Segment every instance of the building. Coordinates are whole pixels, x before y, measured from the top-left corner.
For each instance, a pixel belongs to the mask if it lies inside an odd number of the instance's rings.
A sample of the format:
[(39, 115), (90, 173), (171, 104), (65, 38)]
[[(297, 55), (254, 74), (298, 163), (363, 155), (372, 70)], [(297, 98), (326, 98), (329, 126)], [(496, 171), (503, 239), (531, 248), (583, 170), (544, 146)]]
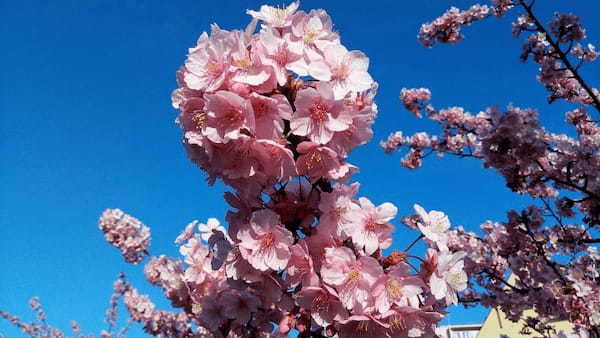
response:
[(436, 333), (439, 337), (444, 338), (476, 338), (482, 326), (481, 324), (472, 324), (468, 325), (453, 325), (441, 326), (436, 329)]
[[(510, 321), (500, 309), (495, 308), (490, 311), (479, 332), (476, 338), (499, 338), (503, 335), (511, 338), (526, 337), (530, 338), (535, 335), (524, 335), (520, 333), (524, 325), (523, 318), (517, 322)], [(567, 337), (572, 338), (580, 337), (579, 335), (573, 334), (573, 327), (570, 322), (564, 320), (562, 321), (557, 321), (552, 323), (552, 326), (558, 331), (563, 331)], [(526, 310), (521, 317), (525, 318), (530, 317), (535, 317), (536, 315), (535, 311), (531, 310)]]

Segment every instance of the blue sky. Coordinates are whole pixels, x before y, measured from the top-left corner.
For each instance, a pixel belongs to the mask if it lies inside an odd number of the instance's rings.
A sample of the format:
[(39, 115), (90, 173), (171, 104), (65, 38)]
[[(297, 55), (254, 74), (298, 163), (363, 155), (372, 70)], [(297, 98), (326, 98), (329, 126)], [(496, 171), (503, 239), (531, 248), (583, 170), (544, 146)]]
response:
[[(243, 28), (249, 20), (244, 9), (260, 7), (261, 2), (239, 1), (157, 1), (118, 0), (52, 1), (0, 1), (0, 35), (4, 44), (0, 59), (0, 182), (0, 308), (31, 320), (26, 301), (32, 296), (39, 296), (52, 324), (66, 330), (70, 319), (78, 320), (86, 332), (98, 332), (106, 326), (102, 321), (111, 291), (112, 280), (123, 270), (142, 293), (149, 293), (160, 307), (168, 308), (159, 291), (145, 283), (141, 266), (125, 265), (117, 250), (105, 243), (97, 226), (98, 215), (107, 207), (120, 207), (153, 228), (152, 254), (178, 255), (173, 239), (190, 220), (216, 217), (223, 220), (226, 210), (222, 185), (207, 187), (202, 174), (187, 160), (180, 142), (181, 134), (174, 121), (177, 114), (170, 104), (170, 92), (176, 87), (175, 72), (201, 32), (214, 22), (226, 29)], [(379, 204), (389, 200), (398, 206), (400, 215), (410, 214), (414, 203), (446, 212), (453, 223), (474, 231), (484, 220), (503, 220), (507, 210), (524, 206), (528, 201), (507, 191), (501, 178), (473, 161), (450, 158), (432, 159), (416, 172), (401, 168), (398, 155), (386, 156), (377, 144), (394, 130), (435, 132), (433, 123), (417, 119), (403, 109), (397, 98), (402, 87), (430, 87), (436, 107), (461, 105), (475, 113), (491, 105), (538, 107), (548, 129), (564, 132), (560, 125), (569, 104), (547, 104), (545, 90), (535, 81), (536, 65), (519, 63), (520, 41), (510, 37), (510, 19), (489, 19), (466, 29), (464, 43), (427, 50), (415, 38), (420, 24), (441, 15), (450, 4), (466, 9), (472, 1), (304, 1), (300, 4), (303, 10), (324, 7), (330, 14), (345, 46), (365, 52), (371, 59), (370, 73), (381, 84), (377, 100), (380, 111), (373, 141), (355, 151), (349, 159), (362, 170), (353, 179), (362, 183), (360, 194)], [(537, 9), (544, 22), (557, 10), (577, 13), (583, 18), (590, 42), (600, 43), (599, 3), (587, 0), (561, 1), (538, 1)], [(482, 322), (487, 310), (454, 308), (443, 323), (448, 324)], [(396, 222), (395, 247), (403, 248), (417, 236)], [(11, 338), (21, 335), (2, 320), (0, 332)], [(600, 77), (598, 68), (585, 68), (583, 73), (592, 83)], [(130, 336), (142, 336), (140, 328), (132, 330)]]

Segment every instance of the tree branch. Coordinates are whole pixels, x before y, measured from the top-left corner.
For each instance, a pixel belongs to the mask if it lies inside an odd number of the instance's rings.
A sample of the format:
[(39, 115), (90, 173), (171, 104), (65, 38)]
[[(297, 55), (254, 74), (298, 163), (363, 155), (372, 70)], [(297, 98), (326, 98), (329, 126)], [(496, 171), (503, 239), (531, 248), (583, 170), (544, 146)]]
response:
[(524, 0), (519, 0), (519, 5), (524, 8), (527, 13), (540, 33), (545, 34), (546, 39), (558, 55), (560, 59), (568, 70), (573, 74), (573, 76), (590, 97), (594, 103), (592, 104), (600, 113), (600, 100), (594, 93), (592, 89), (583, 79), (578, 72), (577, 68), (572, 65), (567, 56), (561, 49), (558, 43), (552, 39), (550, 35), (545, 28), (539, 21), (534, 14), (532, 9), (533, 3), (527, 5)]

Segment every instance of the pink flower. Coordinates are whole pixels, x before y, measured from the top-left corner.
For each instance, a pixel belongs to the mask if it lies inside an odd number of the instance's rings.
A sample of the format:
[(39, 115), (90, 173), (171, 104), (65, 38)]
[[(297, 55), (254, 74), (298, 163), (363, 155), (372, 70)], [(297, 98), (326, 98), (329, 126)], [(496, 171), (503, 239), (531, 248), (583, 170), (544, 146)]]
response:
[(324, 54), (325, 59), (331, 70), (331, 77), (330, 82), (332, 85), (335, 99), (340, 99), (344, 97), (350, 92), (361, 92), (371, 88), (373, 80), (367, 71), (369, 64), (369, 58), (359, 51), (348, 51), (343, 45), (331, 45), (326, 48)]
[(228, 57), (232, 47), (232, 41), (229, 39), (228, 32), (221, 31), (217, 26), (213, 26), (212, 36), (210, 38), (206, 32), (201, 35), (195, 48), (190, 49), (190, 53), (186, 61), (185, 66), (186, 71), (183, 77), (185, 83), (190, 89), (201, 90), (211, 92), (219, 89), (225, 80), (229, 66)]
[(419, 229), (426, 238), (436, 243), (441, 248), (445, 248), (447, 240), (447, 232), (450, 226), (450, 222), (447, 216), (442, 212), (433, 210), (428, 213), (419, 205), (415, 203), (414, 208), (422, 221), (417, 223)]
[(306, 88), (299, 91), (296, 98), (295, 105), (297, 109), (290, 122), (291, 129), (292, 133), (301, 136), (306, 136), (312, 141), (316, 143), (324, 144), (330, 141), (334, 133), (348, 129), (352, 122), (352, 118), (345, 110), (343, 101), (334, 99), (331, 86), (325, 82), (321, 82), (316, 85), (316, 89), (311, 87)]
[(340, 179), (352, 172), (355, 167), (339, 160), (336, 153), (328, 147), (321, 146), (312, 142), (303, 142), (298, 146), (297, 151), (301, 154), (296, 163), (299, 174), (309, 176), (312, 183), (323, 177), (335, 180)]
[(440, 17), (430, 23), (422, 25), (417, 38), (427, 47), (432, 47), (436, 42), (445, 43), (456, 43), (462, 40), (463, 36), (461, 33), (462, 26), (467, 26), (490, 15), (490, 7), (477, 4), (464, 11), (462, 11), (455, 7), (452, 7), (448, 10)]
[(219, 300), (223, 304), (224, 314), (235, 322), (241, 325), (246, 325), (252, 317), (252, 313), (256, 313), (261, 301), (255, 296), (244, 290), (241, 291), (233, 289), (229, 289), (221, 294)]
[[(270, 69), (261, 60), (262, 56), (258, 49), (253, 46), (249, 37), (242, 32), (236, 31), (234, 37), (234, 47), (231, 52), (230, 57), (230, 64), (229, 71), (232, 75), (230, 80), (250, 86), (259, 86), (265, 83), (271, 76)], [(241, 92), (245, 91), (246, 87), (238, 87), (240, 88), (244, 88)]]
[(194, 231), (195, 228), (198, 222), (199, 221), (195, 220), (191, 222), (190, 222), (182, 232), (178, 236), (175, 241), (175, 244), (181, 244), (186, 241), (193, 237)]
[(338, 34), (333, 32), (331, 19), (324, 10), (313, 10), (309, 13), (300, 12), (295, 16), (292, 28), (293, 41), (302, 47), (303, 51), (303, 58), (294, 63), (289, 69), (301, 76), (307, 76), (309, 75), (318, 80), (327, 81), (331, 80), (331, 71), (324, 59), (323, 54), (326, 47), (332, 45), (336, 45), (340, 43)]
[(184, 275), (184, 280), (188, 282), (199, 284), (203, 283), (208, 273), (212, 273), (208, 248), (202, 244), (199, 235), (188, 240), (186, 244), (180, 247), (180, 253), (185, 257), (185, 261), (188, 265)]
[(350, 223), (346, 227), (346, 233), (351, 236), (354, 244), (359, 248), (364, 248), (366, 255), (372, 255), (376, 250), (388, 248), (392, 242), (391, 233), (394, 227), (388, 222), (395, 217), (397, 213), (397, 209), (392, 203), (384, 203), (376, 207), (366, 198), (359, 198), (360, 209), (353, 210)]
[(463, 259), (466, 255), (466, 252), (459, 251), (454, 253), (444, 252), (439, 252), (429, 249), (428, 254), (430, 256), (437, 256), (437, 266), (434, 273), (430, 276), (430, 285), (432, 294), (433, 294), (437, 300), (445, 298), (448, 305), (458, 303), (458, 298), (456, 293), (465, 289), (467, 286), (468, 277), (464, 270), (464, 263)]
[(351, 249), (344, 247), (338, 248), (325, 248), (325, 262), (321, 270), (321, 275), (324, 282), (335, 287), (339, 295), (341, 301), (347, 309), (351, 309), (355, 312), (361, 313), (369, 304), (371, 297), (372, 286), (383, 273), (381, 265), (373, 257), (362, 256), (357, 260)]
[(249, 226), (239, 230), (237, 237), (240, 241), (239, 246), (242, 257), (248, 261), (255, 268), (264, 272), (269, 269), (278, 270), (285, 269), (291, 256), (290, 248), (293, 243), (293, 238), (291, 232), (281, 226), (279, 216), (271, 210), (264, 209), (254, 213), (251, 218)]
[(265, 182), (277, 182), (297, 175), (293, 154), (285, 145), (268, 139), (260, 139), (253, 143), (253, 154), (260, 164), (260, 171), (265, 177)]
[(241, 250), (239, 246), (235, 246), (228, 254), (227, 259), (224, 265), (225, 274), (229, 278), (236, 281), (241, 280), (248, 282), (256, 282), (262, 280), (262, 276), (261, 272), (255, 269), (242, 257)]
[(293, 16), (299, 6), (299, 2), (295, 1), (290, 4), (284, 8), (274, 7), (266, 5), (261, 5), (259, 12), (252, 10), (248, 10), (245, 12), (253, 17), (253, 18), (264, 21), (268, 25), (274, 27), (281, 28), (290, 26), (292, 22)]
[(434, 332), (435, 325), (444, 317), (441, 313), (433, 311), (430, 306), (423, 306), (421, 309), (412, 307), (403, 306), (401, 307), (395, 307), (394, 309), (382, 314), (379, 320), (387, 324), (390, 327), (388, 333), (390, 337), (438, 337)]
[(342, 184), (337, 184), (331, 193), (321, 193), (321, 199), (319, 205), (319, 209), (321, 212), (319, 227), (331, 227), (333, 235), (343, 240), (347, 237), (344, 231), (347, 225), (352, 222), (352, 210), (360, 208), (351, 200), (357, 192), (359, 187), (359, 183), (355, 183), (349, 186)]
[(254, 114), (255, 124), (255, 134), (257, 138), (266, 139), (281, 139), (283, 136), (284, 124), (283, 119), (290, 120), (292, 113), (292, 109), (287, 99), (282, 95), (274, 95), (270, 97), (262, 95), (253, 92), (249, 97)]
[(340, 301), (335, 290), (327, 286), (320, 287), (316, 286), (310, 286), (304, 287), (295, 295), (296, 304), (304, 309), (309, 310), (314, 321), (323, 328), (335, 322), (343, 320), (348, 317), (348, 313)]
[(302, 238), (298, 243), (294, 245), (290, 248), (291, 254), (291, 258), (286, 270), (287, 274), (287, 279), (286, 281), (290, 287), (294, 287), (301, 283), (304, 286), (319, 285), (319, 279), (314, 270), (313, 262), (308, 250), (307, 242)]
[(313, 53), (323, 53), (326, 47), (333, 44), (339, 44), (339, 35), (332, 31), (333, 25), (329, 16), (324, 10), (319, 9), (317, 10), (311, 10), (308, 14), (303, 12), (298, 13), (294, 19), (294, 24), (291, 26), (293, 35), (301, 41), (309, 54), (309, 58), (313, 59), (316, 58)]
[(207, 138), (216, 143), (226, 143), (230, 140), (239, 138), (241, 134), (241, 129), (254, 130), (255, 125), (254, 114), (250, 102), (234, 93), (227, 91), (220, 91), (214, 94), (207, 95), (207, 101), (206, 105), (207, 117), (205, 132)]
[(406, 264), (399, 264), (391, 271), (381, 277), (374, 286), (373, 291), (373, 295), (375, 299), (375, 305), (378, 311), (383, 314), (389, 310), (393, 305), (419, 307), (419, 300), (418, 296), (422, 293), (425, 284), (422, 279), (416, 276), (412, 276), (408, 273)]
[(288, 79), (288, 74), (287, 69), (294, 70), (298, 61), (303, 65), (302, 54), (302, 46), (299, 44), (291, 42), (283, 38), (273, 29), (264, 29), (260, 35), (260, 39), (261, 45), (264, 49), (262, 61), (265, 65), (271, 66), (275, 74), (278, 84), (282, 86), (285, 85)]
[(333, 231), (327, 227), (326, 228), (320, 225), (315, 228), (315, 232), (311, 234), (311, 236), (306, 239), (308, 246), (309, 252), (313, 261), (314, 266), (316, 271), (320, 271), (322, 266), (325, 260), (325, 253), (327, 248), (342, 246), (343, 241), (337, 239), (332, 235)]
[(340, 337), (357, 338), (375, 338), (390, 337), (389, 332), (389, 325), (370, 316), (366, 315), (354, 315), (345, 320), (340, 322), (341, 326), (339, 330)]
[(369, 111), (367, 112), (360, 112), (353, 116), (353, 120), (348, 129), (344, 131), (335, 133), (327, 146), (339, 153), (341, 157), (346, 157), (356, 146), (364, 144), (371, 139), (373, 132), (370, 126), (374, 120), (374, 115), (376, 112)]

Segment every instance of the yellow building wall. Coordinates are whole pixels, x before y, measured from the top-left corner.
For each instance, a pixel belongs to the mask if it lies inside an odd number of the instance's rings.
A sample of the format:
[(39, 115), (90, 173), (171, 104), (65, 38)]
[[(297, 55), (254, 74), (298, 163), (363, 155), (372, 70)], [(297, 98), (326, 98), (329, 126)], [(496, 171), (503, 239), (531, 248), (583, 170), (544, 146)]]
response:
[[(495, 308), (490, 311), (477, 336), (477, 338), (497, 338), (501, 335), (505, 335), (511, 338), (517, 337), (526, 337), (530, 338), (535, 335), (523, 335), (520, 332), (526, 322), (522, 319), (517, 322), (510, 321), (502, 311), (498, 308)], [(565, 320), (551, 323), (557, 332), (562, 330), (566, 334), (568, 335), (573, 333), (573, 327), (570, 322)], [(533, 317), (538, 316), (534, 310), (527, 310), (522, 313), (522, 318)], [(508, 278), (508, 283), (513, 284), (517, 277), (513, 274)]]
[[(531, 338), (533, 335), (522, 335), (520, 332), (524, 325), (524, 320), (522, 319), (517, 322), (513, 322), (506, 318), (505, 314), (500, 309), (496, 308), (491, 310), (482, 326), (476, 338), (498, 338), (502, 335), (505, 335), (511, 338), (516, 337), (526, 337)], [(565, 334), (569, 334), (573, 332), (573, 326), (567, 321), (558, 321), (551, 324), (557, 331), (562, 330)], [(522, 318), (535, 317), (536, 315), (535, 311), (531, 310), (526, 310), (523, 314)]]

